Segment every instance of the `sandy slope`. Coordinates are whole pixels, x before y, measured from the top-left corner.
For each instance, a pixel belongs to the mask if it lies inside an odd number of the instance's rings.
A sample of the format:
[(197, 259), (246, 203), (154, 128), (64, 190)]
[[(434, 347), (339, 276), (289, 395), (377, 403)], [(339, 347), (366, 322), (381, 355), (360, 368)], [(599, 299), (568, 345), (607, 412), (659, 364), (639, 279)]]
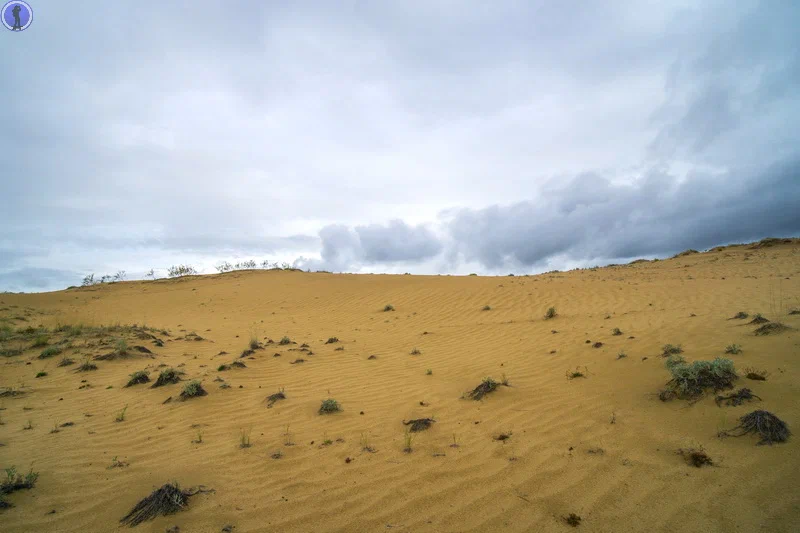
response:
[[(9, 533), (25, 531), (105, 532), (121, 530), (119, 519), (154, 488), (174, 479), (187, 487), (203, 484), (217, 492), (193, 496), (187, 511), (139, 525), (136, 530), (158, 532), (177, 524), (182, 532), (217, 532), (230, 523), (236, 531), (571, 531), (561, 518), (573, 512), (583, 517), (578, 531), (796, 531), (800, 510), (798, 438), (773, 446), (756, 446), (756, 437), (718, 439), (716, 433), (756, 407), (770, 410), (800, 432), (800, 336), (797, 329), (769, 337), (754, 337), (754, 327), (729, 318), (738, 311), (758, 312), (800, 329), (800, 316), (786, 313), (800, 302), (800, 243), (759, 249), (739, 246), (657, 262), (527, 277), (342, 275), (255, 271), (151, 282), (131, 282), (44, 294), (0, 295), (0, 316), (28, 318), (6, 322), (18, 327), (42, 324), (141, 324), (169, 330), (163, 348), (120, 332), (101, 338), (78, 336), (67, 354), (76, 359), (104, 353), (119, 335), (153, 350), (156, 359), (141, 356), (97, 363), (99, 370), (85, 374), (37, 357), (41, 347), (0, 359), (0, 387), (20, 387), (25, 396), (0, 399), (0, 467), (33, 468), (41, 474), (36, 487), (9, 495), (14, 507), (0, 512), (0, 529)], [(765, 400), (757, 404), (718, 408), (711, 395), (691, 406), (686, 401), (660, 402), (656, 395), (668, 378), (659, 349), (665, 343), (682, 344), (689, 360), (720, 357), (726, 345), (738, 342), (744, 351), (732, 357), (738, 367), (755, 366), (770, 372), (766, 382), (739, 380)], [(186, 371), (185, 379), (200, 378), (209, 395), (185, 401), (161, 402), (180, 393), (181, 385), (124, 387), (129, 373), (164, 363)], [(217, 372), (218, 365), (236, 360), (253, 333), (276, 342), (286, 334), (298, 345), (269, 345), (244, 360), (248, 368)], [(688, 466), (676, 453), (677, 448), (702, 445), (719, 466), (699, 469)], [(460, 398), (485, 376), (511, 381), (480, 403)], [(431, 416), (438, 422), (414, 438), (412, 453), (404, 453), (404, 420)], [(318, 416), (319, 401), (330, 396), (342, 403), (342, 413)], [(267, 410), (265, 397), (284, 386), (287, 399)], [(586, 379), (566, 380), (565, 373), (579, 366), (589, 369)], [(239, 448), (240, 430), (251, 430), (252, 448)], [(541, 318), (551, 304), (559, 311), (552, 321)], [(69, 421), (75, 425), (50, 434), (55, 424)], [(115, 423), (115, 415), (127, 404), (126, 420)], [(183, 339), (191, 331), (203, 336), (203, 342)], [(308, 342), (313, 356), (293, 350)], [(500, 432), (512, 433), (506, 442), (492, 440)], [(130, 466), (109, 469), (114, 457)], [(377, 452), (362, 451), (363, 437)], [(232, 386), (221, 390), (218, 375)], [(324, 344), (333, 335), (342, 342)]]

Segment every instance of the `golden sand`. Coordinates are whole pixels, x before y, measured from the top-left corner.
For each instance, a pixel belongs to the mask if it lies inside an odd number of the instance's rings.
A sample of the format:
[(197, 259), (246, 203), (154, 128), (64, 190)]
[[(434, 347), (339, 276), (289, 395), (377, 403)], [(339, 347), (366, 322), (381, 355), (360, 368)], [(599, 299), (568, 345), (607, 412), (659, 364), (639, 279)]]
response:
[[(0, 398), (0, 466), (40, 472), (36, 486), (5, 497), (14, 507), (0, 511), (0, 530), (7, 532), (99, 532), (129, 530), (118, 522), (137, 502), (168, 481), (215, 491), (193, 495), (184, 511), (140, 524), (136, 531), (219, 532), (228, 524), (240, 532), (366, 532), (571, 531), (564, 517), (580, 515), (579, 531), (797, 532), (800, 510), (798, 437), (770, 446), (757, 446), (758, 437), (720, 438), (716, 435), (753, 409), (766, 409), (800, 432), (800, 316), (789, 312), (800, 303), (800, 243), (766, 247), (736, 246), (659, 261), (525, 277), (354, 275), (254, 270), (168, 280), (126, 282), (40, 294), (0, 294), (0, 314), (11, 327), (74, 325), (146, 325), (163, 346), (129, 328), (76, 335), (63, 354), (42, 360), (26, 340), (21, 355), (0, 358), (0, 387), (24, 391), (22, 396)], [(764, 400), (718, 408), (712, 392), (695, 403), (657, 398), (669, 378), (660, 349), (666, 343), (681, 344), (688, 361), (730, 357), (738, 370), (751, 366), (768, 372), (767, 381), (737, 380)], [(132, 372), (147, 369), (154, 380), (163, 364), (184, 371), (183, 382), (153, 389), (150, 383), (124, 388)], [(775, 335), (756, 336), (748, 320), (728, 320), (738, 312), (759, 313), (793, 328)], [(97, 371), (75, 372), (83, 359), (112, 352), (119, 337), (125, 339), (133, 356), (95, 361)], [(462, 397), (487, 376), (510, 382), (476, 402)], [(715, 465), (691, 467), (677, 450), (702, 447)], [(191, 379), (200, 380), (208, 395), (180, 402), (181, 388)], [(434, 418), (428, 430), (407, 434), (404, 420)], [(338, 401), (342, 412), (318, 415), (322, 399)], [(241, 359), (252, 335), (268, 345)], [(266, 397), (282, 388), (287, 396), (268, 409)], [(68, 337), (64, 332), (48, 334), (50, 345)], [(741, 354), (724, 355), (728, 344), (741, 345)], [(136, 344), (153, 351), (153, 359), (130, 348)], [(75, 359), (76, 365), (57, 367), (64, 355)], [(246, 368), (217, 369), (238, 359)], [(250, 435), (251, 447), (240, 447), (243, 432)], [(554, 319), (542, 318), (551, 305), (558, 311)], [(566, 379), (577, 367), (586, 377)], [(278, 345), (284, 335), (297, 344)], [(56, 424), (75, 423), (51, 433)], [(114, 420), (127, 405), (123, 421)]]

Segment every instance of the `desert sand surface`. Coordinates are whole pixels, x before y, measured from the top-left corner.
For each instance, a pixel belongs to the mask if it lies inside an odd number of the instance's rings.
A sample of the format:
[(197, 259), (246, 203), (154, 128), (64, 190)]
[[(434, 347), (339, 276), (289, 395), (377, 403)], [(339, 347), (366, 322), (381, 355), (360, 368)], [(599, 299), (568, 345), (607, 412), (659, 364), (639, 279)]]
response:
[[(11, 507), (0, 511), (0, 530), (7, 532), (106, 532), (131, 530), (119, 520), (152, 491), (174, 480), (187, 489), (203, 485), (208, 491), (193, 495), (183, 511), (141, 523), (134, 531), (220, 532), (228, 525), (233, 532), (530, 531), (789, 532), (800, 528), (800, 457), (797, 435), (786, 442), (759, 446), (757, 435), (721, 438), (718, 433), (736, 426), (740, 417), (756, 409), (766, 409), (800, 432), (800, 315), (790, 312), (800, 305), (800, 240), (766, 246), (738, 245), (656, 261), (530, 276), (353, 275), (288, 271), (239, 271), (226, 274), (107, 284), (48, 293), (0, 295), (4, 357), (0, 357), (0, 467), (39, 473), (35, 486), (6, 495)], [(762, 399), (736, 406), (717, 406), (713, 389), (695, 401), (658, 398), (670, 376), (661, 350), (665, 344), (680, 344), (688, 361), (730, 357), (740, 376), (734, 386), (749, 388)], [(750, 321), (757, 312), (792, 329), (759, 337)], [(478, 402), (464, 396), (488, 377), (508, 381)], [(181, 383), (152, 388), (159, 371), (171, 367), (184, 372)], [(678, 451), (703, 448), (714, 464), (694, 468)], [(208, 395), (181, 400), (181, 389), (191, 380), (199, 380)], [(404, 420), (434, 418), (427, 430), (411, 433)], [(125, 387), (131, 373), (147, 370), (151, 382)], [(321, 401), (332, 397), (342, 411), (319, 415)], [(765, 371), (765, 381), (746, 380), (745, 369)], [(40, 359), (47, 345), (61, 347), (62, 353)], [(268, 408), (267, 397), (281, 390), (286, 397)], [(260, 346), (241, 357), (254, 335)], [(94, 360), (119, 349), (129, 355)], [(77, 368), (88, 360), (98, 369), (81, 372)], [(724, 354), (731, 343), (742, 347), (739, 354)], [(572, 512), (581, 519), (574, 527), (565, 520)], [(250, 436), (250, 447), (241, 447), (243, 433)], [(73, 365), (57, 366), (64, 357), (74, 359)], [(237, 360), (246, 366), (219, 370)], [(550, 306), (557, 310), (554, 318), (543, 317)], [(749, 319), (730, 319), (743, 310)], [(577, 368), (585, 377), (567, 378)], [(46, 345), (31, 347), (43, 335)]]

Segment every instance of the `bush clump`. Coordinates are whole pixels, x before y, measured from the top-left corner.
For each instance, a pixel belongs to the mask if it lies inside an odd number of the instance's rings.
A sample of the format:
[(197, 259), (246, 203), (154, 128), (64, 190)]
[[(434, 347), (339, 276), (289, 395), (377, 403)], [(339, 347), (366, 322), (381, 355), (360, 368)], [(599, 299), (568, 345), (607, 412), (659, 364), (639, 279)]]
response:
[(188, 505), (188, 499), (193, 493), (181, 490), (177, 483), (173, 482), (162, 486), (143, 499), (124, 517), (119, 522), (133, 527), (141, 523), (159, 516), (164, 516), (172, 514), (182, 510)]
[(58, 346), (47, 346), (40, 354), (38, 357), (40, 359), (44, 359), (52, 357), (58, 355), (62, 353), (62, 349)]
[(672, 355), (676, 355), (683, 352), (682, 346), (680, 344), (676, 345), (669, 344), (665, 344), (662, 348), (662, 357), (668, 357)]
[(137, 371), (131, 374), (128, 382), (124, 387), (130, 387), (135, 385), (140, 384), (146, 383), (150, 381), (149, 375), (146, 371), (142, 370), (143, 371)]
[(556, 308), (554, 307), (549, 307), (546, 312), (544, 316), (545, 321), (546, 320), (551, 319), (557, 316)]
[(207, 391), (203, 388), (201, 382), (198, 380), (192, 380), (185, 384), (180, 396), (181, 399), (185, 400), (190, 398), (203, 396), (207, 395)]
[(180, 378), (181, 372), (173, 368), (167, 368), (169, 369), (162, 370), (154, 384), (153, 383), (152, 388), (163, 386), (169, 384), (174, 384), (180, 382)]
[[(770, 412), (762, 410), (756, 410), (740, 418), (740, 425), (730, 430), (721, 432), (720, 436), (732, 436), (737, 437), (752, 433), (758, 434), (761, 439), (756, 445), (771, 444), (777, 442), (783, 442), (787, 441), (791, 433), (786, 423)], [(739, 431), (736, 433), (731, 433), (735, 431)]]
[(0, 482), (0, 509), (12, 506), (3, 499), (4, 496), (18, 490), (33, 488), (39, 476), (39, 472), (33, 472), (31, 468), (28, 474), (23, 475), (17, 472), (16, 468), (13, 466), (5, 469), (6, 478)]
[(341, 408), (338, 402), (334, 399), (328, 398), (330, 399), (323, 400), (319, 409), (318, 414), (328, 414), (336, 412), (341, 411)]
[(716, 391), (733, 388), (733, 383), (737, 378), (733, 362), (729, 359), (716, 358), (712, 361), (695, 361), (688, 364), (682, 356), (670, 356), (667, 360), (665, 365), (673, 377), (667, 384), (677, 397), (684, 399), (693, 399), (702, 396), (707, 388)]

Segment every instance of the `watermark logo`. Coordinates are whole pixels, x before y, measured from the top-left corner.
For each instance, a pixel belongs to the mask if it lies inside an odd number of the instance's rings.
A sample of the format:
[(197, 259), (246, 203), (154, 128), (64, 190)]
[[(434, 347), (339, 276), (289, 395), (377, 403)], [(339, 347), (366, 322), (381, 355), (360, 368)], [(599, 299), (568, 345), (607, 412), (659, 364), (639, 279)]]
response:
[(4, 26), (9, 30), (14, 31), (23, 31), (29, 27), (33, 18), (33, 11), (29, 4), (20, 0), (11, 0), (6, 3), (0, 12), (0, 17)]

